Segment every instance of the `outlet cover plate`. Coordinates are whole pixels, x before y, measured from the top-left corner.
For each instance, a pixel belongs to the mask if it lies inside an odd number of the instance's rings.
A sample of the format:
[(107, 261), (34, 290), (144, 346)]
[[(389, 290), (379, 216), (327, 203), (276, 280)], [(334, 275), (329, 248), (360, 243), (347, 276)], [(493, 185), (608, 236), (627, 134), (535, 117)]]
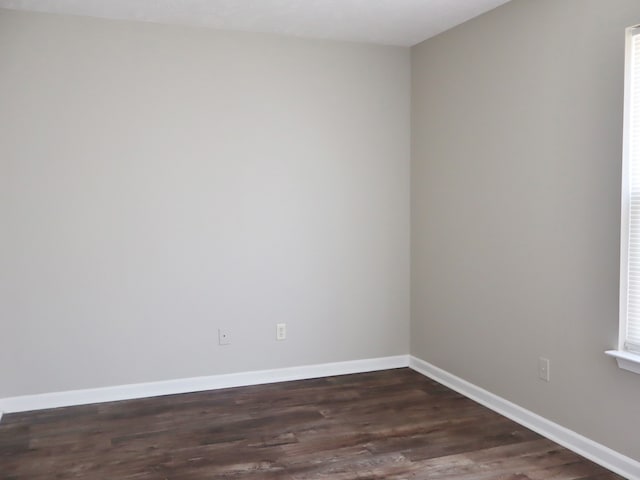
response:
[(286, 323), (278, 323), (276, 326), (276, 338), (278, 341), (285, 340), (287, 335), (286, 328)]
[(539, 378), (547, 382), (551, 381), (550, 380), (550, 360), (546, 358), (540, 357), (538, 360), (538, 374)]

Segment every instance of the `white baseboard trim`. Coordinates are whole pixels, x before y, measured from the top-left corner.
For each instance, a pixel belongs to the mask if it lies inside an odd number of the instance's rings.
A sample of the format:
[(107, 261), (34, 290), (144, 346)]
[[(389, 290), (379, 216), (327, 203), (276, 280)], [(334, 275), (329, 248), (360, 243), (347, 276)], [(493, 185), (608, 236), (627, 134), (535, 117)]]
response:
[(11, 397), (0, 399), (0, 420), (3, 412), (10, 413), (124, 400), (236, 387), (315, 378), (400, 368), (409, 366), (409, 355), (396, 356), (293, 367), (190, 378), (80, 390)]
[(420, 359), (409, 355), (387, 357), (246, 372), (99, 388), (13, 397), (0, 399), (0, 422), (4, 413), (14, 413), (37, 410), (184, 393), (315, 378), (408, 367), (487, 407), (626, 478), (633, 480), (640, 480), (640, 462), (628, 457), (534, 413)]
[(411, 356), (409, 363), (410, 368), (442, 384), (496, 412), (600, 465), (631, 480), (640, 480), (640, 462), (617, 452), (607, 447), (517, 405), (416, 357)]

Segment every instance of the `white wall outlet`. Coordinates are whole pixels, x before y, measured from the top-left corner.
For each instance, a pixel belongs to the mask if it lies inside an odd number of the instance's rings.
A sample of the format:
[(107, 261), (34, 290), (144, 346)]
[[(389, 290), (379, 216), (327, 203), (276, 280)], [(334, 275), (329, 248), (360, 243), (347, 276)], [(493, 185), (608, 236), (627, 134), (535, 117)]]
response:
[(547, 382), (551, 381), (550, 380), (550, 360), (542, 357), (538, 358), (538, 374), (539, 378)]
[(225, 329), (218, 329), (218, 341), (219, 345), (230, 345), (231, 343), (231, 336), (229, 331)]
[(279, 340), (285, 340), (286, 338), (286, 323), (278, 323), (276, 326), (276, 339)]

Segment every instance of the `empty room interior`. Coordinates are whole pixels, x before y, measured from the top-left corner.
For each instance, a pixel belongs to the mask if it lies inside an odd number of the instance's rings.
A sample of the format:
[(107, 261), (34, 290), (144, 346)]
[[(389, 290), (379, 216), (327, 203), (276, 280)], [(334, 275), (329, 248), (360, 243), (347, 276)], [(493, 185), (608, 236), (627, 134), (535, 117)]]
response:
[(286, 479), (601, 480), (640, 477), (640, 26), (640, 0), (198, 0), (152, 1), (0, 0), (0, 479)]

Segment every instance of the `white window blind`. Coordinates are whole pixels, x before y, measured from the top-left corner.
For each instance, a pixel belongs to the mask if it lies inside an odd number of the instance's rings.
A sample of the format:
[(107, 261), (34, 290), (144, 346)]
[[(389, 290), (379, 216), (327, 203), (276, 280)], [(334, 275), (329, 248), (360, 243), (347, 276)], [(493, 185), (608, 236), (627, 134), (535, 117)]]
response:
[(623, 165), (622, 206), (623, 215), (622, 222), (621, 283), (621, 311), (620, 348), (630, 352), (640, 354), (640, 26), (628, 29), (627, 36), (625, 94), (624, 153)]

